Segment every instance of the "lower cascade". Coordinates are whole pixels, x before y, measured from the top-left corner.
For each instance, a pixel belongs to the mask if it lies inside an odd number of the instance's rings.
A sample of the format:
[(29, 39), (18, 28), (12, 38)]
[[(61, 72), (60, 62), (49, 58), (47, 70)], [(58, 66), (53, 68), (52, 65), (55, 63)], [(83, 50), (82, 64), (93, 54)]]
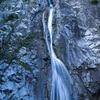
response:
[[(45, 18), (44, 19), (45, 15), (45, 11), (43, 14), (43, 23), (44, 35), (46, 42), (49, 53), (51, 59), (52, 73), (52, 82), (51, 95), (50, 100), (78, 100), (76, 92), (73, 86), (73, 83), (71, 78), (65, 66), (62, 62), (62, 61), (58, 59), (54, 52), (52, 42), (52, 29), (53, 13), (53, 9), (54, 11), (53, 5), (52, 5), (50, 0), (48, 0), (49, 4), (50, 4), (49, 13), (47, 27), (46, 29)], [(48, 30), (48, 31), (46, 30), (47, 28)]]

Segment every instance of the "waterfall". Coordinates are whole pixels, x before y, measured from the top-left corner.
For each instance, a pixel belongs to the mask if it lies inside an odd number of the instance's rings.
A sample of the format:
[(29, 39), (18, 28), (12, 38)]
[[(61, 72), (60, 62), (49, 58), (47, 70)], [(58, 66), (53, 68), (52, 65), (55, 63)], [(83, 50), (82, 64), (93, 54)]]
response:
[(65, 66), (62, 62), (62, 61), (58, 59), (54, 52), (52, 42), (52, 29), (53, 13), (53, 9), (54, 11), (53, 5), (52, 5), (50, 0), (48, 0), (49, 2), (50, 7), (49, 10), (48, 21), (47, 26), (46, 28), (45, 19), (45, 11), (43, 14), (43, 25), (44, 33), (44, 37), (46, 41), (47, 46), (51, 60), (52, 72), (52, 82), (51, 95), (50, 100), (77, 100), (77, 96), (75, 90), (73, 86), (73, 83), (71, 78)]

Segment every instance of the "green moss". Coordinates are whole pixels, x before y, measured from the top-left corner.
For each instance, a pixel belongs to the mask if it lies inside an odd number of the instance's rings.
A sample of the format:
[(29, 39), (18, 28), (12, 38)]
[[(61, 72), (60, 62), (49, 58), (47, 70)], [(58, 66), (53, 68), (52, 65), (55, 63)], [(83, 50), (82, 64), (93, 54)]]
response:
[(27, 2), (27, 5), (30, 5), (30, 2)]
[(33, 38), (34, 38), (34, 34), (30, 33), (32, 34), (29, 34), (29, 35), (26, 39), (24, 43), (23, 42), (22, 46), (27, 47), (28, 45), (28, 41)]
[(69, 69), (68, 65), (67, 67), (66, 67), (68, 71)]
[(27, 55), (27, 53), (26, 53), (21, 56), (22, 57), (23, 57)]
[(96, 2), (96, 3), (100, 1), (98, 0), (87, 0), (88, 2), (92, 2), (92, 3)]
[(10, 20), (14, 20), (13, 16), (11, 16), (13, 15), (9, 16), (6, 18), (4, 18), (5, 22), (9, 21)]
[(26, 63), (22, 62), (23, 61), (19, 61), (18, 65), (26, 66)]
[(0, 0), (0, 4), (2, 1), (3, 0)]
[(13, 59), (13, 54), (9, 55), (7, 55), (8, 62), (9, 61)]
[(13, 59), (13, 57), (8, 55), (7, 55), (8, 62), (9, 61)]
[[(29, 34), (29, 35), (26, 39), (24, 43), (22, 43), (22, 46), (27, 47), (28, 45), (28, 41), (33, 38), (34, 38), (34, 34)], [(21, 41), (20, 42), (21, 44)]]
[(32, 34), (28, 34), (30, 35), (26, 38), (29, 39), (34, 38), (34, 34), (30, 33)]
[(33, 6), (32, 6), (35, 10), (37, 8)]
[(15, 54), (14, 59), (18, 60), (17, 54)]
[[(17, 42), (16, 42), (18, 46), (16, 50), (14, 51), (17, 52), (18, 52), (21, 47), (28, 47), (28, 44), (31, 39), (34, 38), (34, 34), (32, 33), (27, 36), (28, 35), (24, 34), (23, 38), (26, 38), (23, 40), (19, 37), (17, 37)], [(27, 54), (23, 55), (24, 56)]]
[(23, 34), (22, 37), (23, 38), (27, 37), (27, 34)]
[(8, 11), (10, 8), (10, 6), (8, 6)]
[(100, 34), (100, 31), (95, 32), (98, 34)]
[(13, 13), (11, 14), (6, 17), (4, 17), (4, 21), (7, 22), (10, 20), (13, 20), (18, 18), (19, 17), (15, 14)]
[(1, 53), (0, 52), (0, 61), (2, 57)]
[(28, 70), (28, 67), (24, 66), (25, 69)]
[(18, 76), (21, 76), (21, 73), (18, 73)]
[(63, 63), (65, 66), (65, 62), (61, 59), (60, 59)]
[(14, 28), (14, 25), (11, 24), (10, 27), (13, 28)]
[(28, 69), (27, 64), (21, 61), (20, 61), (16, 64), (23, 66), (27, 71)]
[(63, 63), (67, 69), (68, 71), (69, 69), (68, 65), (67, 67), (65, 63), (62, 59), (60, 59)]
[(9, 37), (11, 37), (11, 33), (10, 32)]
[(0, 61), (2, 59), (4, 54), (3, 51), (0, 51)]
[(21, 47), (20, 45), (15, 51), (18, 52)]
[(36, 5), (37, 3), (36, 2), (32, 2), (32, 4)]
[[(66, 66), (64, 61), (61, 59), (60, 59), (58, 54), (57, 49), (54, 49), (55, 55), (56, 53), (57, 58), (59, 58), (65, 66)], [(69, 67), (65, 67), (67, 68), (68, 71), (69, 69)]]
[(6, 57), (8, 61), (12, 61), (13, 59), (18, 60), (17, 54), (11, 53), (9, 53)]
[(4, 27), (0, 30), (5, 31), (8, 29), (5, 27)]
[(22, 46), (27, 47), (28, 45), (28, 41), (25, 41), (22, 45)]
[(54, 51), (57, 57), (58, 59), (59, 57), (59, 55), (56, 48), (55, 47)]
[[(28, 36), (26, 35), (23, 36), (24, 39), (26, 36), (26, 39), (22, 41), (20, 37), (17, 39), (17, 44), (19, 45), (17, 49), (16, 50), (17, 53), (22, 46), (24, 47), (28, 47), (28, 44), (31, 39), (34, 38), (34, 34), (29, 34)], [(24, 56), (24, 55), (23, 54), (23, 56)]]

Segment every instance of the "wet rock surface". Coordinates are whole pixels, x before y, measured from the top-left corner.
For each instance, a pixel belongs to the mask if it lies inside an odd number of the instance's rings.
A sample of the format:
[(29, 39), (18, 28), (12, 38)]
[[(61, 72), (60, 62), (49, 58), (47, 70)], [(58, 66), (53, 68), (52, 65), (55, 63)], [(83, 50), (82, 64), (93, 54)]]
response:
[(58, 30), (56, 34), (55, 32), (54, 42), (54, 46), (56, 53), (60, 59), (64, 62), (72, 77), (75, 84), (76, 90), (78, 92), (80, 100), (99, 100), (100, 98), (99, 91), (100, 93), (100, 54), (100, 23), (100, 3), (96, 3), (96, 4), (88, 2), (85, 0), (69, 0), (61, 1), (57, 0), (59, 1), (54, 1), (55, 7), (55, 15), (56, 17), (55, 22), (57, 23), (56, 30)]
[(49, 98), (50, 84), (49, 80), (51, 75), (49, 69), (51, 69), (50, 66), (50, 62), (48, 58), (48, 54), (45, 42), (44, 43), (42, 28), (42, 15), (43, 11), (47, 5), (47, 1), (27, 0), (6, 0), (1, 2), (0, 7), (0, 100), (48, 100)]
[[(51, 76), (52, 72), (51, 71), (50, 60), (47, 49), (44, 39), (43, 35), (42, 16), (44, 10), (48, 9), (48, 5), (47, 0), (1, 0), (0, 3), (0, 100), (50, 100), (50, 92)], [(80, 100), (99, 100), (100, 96), (99, 91), (100, 93), (100, 3), (91, 3), (86, 0), (52, 0), (55, 9), (54, 13), (53, 30), (54, 40), (53, 44), (56, 55), (63, 61), (69, 71), (70, 75), (71, 75), (77, 91)]]

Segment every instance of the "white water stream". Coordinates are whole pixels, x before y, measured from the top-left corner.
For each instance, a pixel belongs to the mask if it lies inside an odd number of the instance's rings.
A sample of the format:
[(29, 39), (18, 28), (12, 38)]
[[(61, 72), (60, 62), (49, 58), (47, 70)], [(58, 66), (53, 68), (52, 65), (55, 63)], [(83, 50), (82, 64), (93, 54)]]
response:
[[(57, 57), (54, 52), (52, 42), (52, 29), (53, 13), (53, 9), (54, 11), (53, 5), (52, 5), (50, 0), (49, 1), (50, 6), (48, 20), (47, 27), (46, 29), (45, 18), (45, 11), (43, 14), (43, 23), (44, 35), (48, 49), (51, 60), (52, 72), (52, 85), (51, 92), (51, 96), (50, 100), (77, 100), (77, 97), (76, 93), (74, 93), (75, 91), (73, 87), (73, 83), (71, 78), (65, 66)], [(76, 96), (76, 98), (74, 98), (73, 99), (73, 94), (75, 95), (74, 97)], [(47, 28), (48, 30), (48, 31), (46, 30)]]

